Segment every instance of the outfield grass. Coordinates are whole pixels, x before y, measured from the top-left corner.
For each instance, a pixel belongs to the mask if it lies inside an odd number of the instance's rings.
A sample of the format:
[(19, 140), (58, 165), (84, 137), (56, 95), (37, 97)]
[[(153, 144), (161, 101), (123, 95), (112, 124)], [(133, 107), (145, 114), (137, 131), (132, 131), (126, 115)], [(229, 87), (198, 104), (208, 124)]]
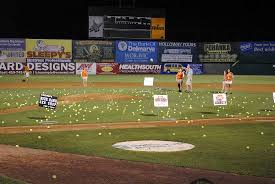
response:
[[(251, 175), (269, 177), (275, 177), (275, 123), (259, 123), (257, 124), (220, 125), (218, 126), (214, 125), (201, 127), (202, 126), (169, 127), (157, 128), (135, 129), (98, 130), (88, 131), (60, 132), (0, 135), (0, 144), (18, 145), (22, 147), (28, 147), (69, 153), (73, 153), (87, 155), (93, 155), (111, 158), (147, 162), (186, 167), (214, 170), (237, 173), (245, 175)], [(113, 148), (112, 144), (122, 141), (129, 141), (132, 140), (165, 140), (185, 142), (195, 145), (194, 149), (188, 151), (184, 151), (168, 153), (158, 153), (138, 152), (121, 150)], [(38, 136), (43, 137), (38, 140)], [(249, 145), (250, 149), (245, 148)], [(102, 135), (98, 135), (99, 131)]]
[[(175, 82), (175, 74), (168, 75), (150, 74), (145, 75), (141, 74), (137, 74), (131, 75), (122, 74), (120, 75), (105, 75), (89, 76), (89, 82), (143, 82), (144, 77), (154, 77), (156, 82)], [(79, 75), (30, 75), (30, 82), (81, 82), (82, 80)], [(267, 76), (245, 75), (236, 75), (234, 79), (234, 84), (275, 84), (275, 76)], [(223, 79), (223, 74), (219, 75), (193, 75), (193, 83), (220, 83)], [(23, 79), (23, 75), (2, 75), (0, 78), (0, 82), (3, 83), (19, 82)]]
[(8, 177), (0, 175), (0, 184), (28, 184), (24, 182), (18, 180), (12, 179)]
[[(275, 106), (272, 99), (272, 93), (235, 92), (228, 96), (228, 105), (223, 107), (219, 106), (213, 106), (212, 95), (211, 90), (203, 89), (198, 89), (194, 92), (190, 94), (183, 93), (181, 94), (173, 89), (160, 90), (152, 88), (127, 88), (123, 89), (97, 88), (88, 88), (86, 89), (30, 89), (0, 90), (0, 96), (1, 100), (0, 109), (5, 109), (13, 107), (22, 107), (37, 104), (41, 92), (58, 96), (77, 94), (89, 93), (112, 94), (121, 94), (134, 96), (132, 100), (124, 100), (100, 101), (96, 99), (92, 101), (78, 102), (73, 104), (59, 105), (56, 110), (52, 110), (41, 108), (34, 110), (9, 114), (4, 114), (0, 115), (0, 126), (31, 125), (39, 125), (41, 120), (55, 121), (61, 124), (95, 123), (106, 122), (141, 121), (157, 121), (168, 120), (216, 118), (219, 117), (239, 117), (266, 116), (275, 116)], [(169, 108), (157, 108), (153, 107), (153, 94), (167, 94), (169, 101)]]

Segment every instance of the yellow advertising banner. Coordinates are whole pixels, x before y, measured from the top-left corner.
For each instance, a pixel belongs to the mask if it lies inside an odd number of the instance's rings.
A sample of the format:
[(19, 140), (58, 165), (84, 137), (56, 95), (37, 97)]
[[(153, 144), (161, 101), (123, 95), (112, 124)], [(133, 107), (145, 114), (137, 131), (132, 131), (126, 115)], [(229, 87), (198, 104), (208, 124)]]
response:
[(152, 18), (151, 21), (151, 39), (165, 39), (165, 18)]
[(27, 58), (46, 58), (65, 59), (71, 59), (72, 57), (72, 40), (66, 40), (46, 39), (26, 39), (26, 54)]

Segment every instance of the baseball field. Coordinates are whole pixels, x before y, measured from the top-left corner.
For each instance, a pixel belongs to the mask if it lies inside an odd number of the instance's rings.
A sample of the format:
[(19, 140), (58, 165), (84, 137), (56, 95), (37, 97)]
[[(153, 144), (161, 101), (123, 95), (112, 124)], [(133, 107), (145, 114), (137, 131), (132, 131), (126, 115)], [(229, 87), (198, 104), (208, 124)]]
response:
[[(275, 76), (235, 76), (233, 84), (232, 93), (227, 95), (227, 106), (213, 106), (213, 94), (221, 91), (223, 75), (194, 75), (193, 80), (193, 93), (178, 93), (174, 75), (107, 75), (89, 76), (88, 87), (84, 88), (80, 76), (45, 75), (31, 76), (29, 81), (22, 82), (23, 76), (18, 75), (10, 76), (0, 76), (0, 181), (7, 183), (19, 183), (18, 179), (27, 183), (92, 183), (153, 183), (189, 183), (200, 177), (205, 177), (216, 183), (275, 183), (275, 105), (272, 94), (275, 90)], [(129, 151), (118, 149), (111, 146), (118, 141), (158, 140), (183, 142), (195, 145), (193, 149), (185, 151), (159, 153), (155, 152)], [(56, 109), (43, 108), (38, 106), (39, 97), (42, 93), (58, 97), (58, 104)], [(160, 108), (154, 107), (153, 95), (168, 95), (169, 106)], [(143, 83), (144, 77), (154, 77), (154, 87), (145, 87)], [(13, 177), (16, 181), (8, 179)]]

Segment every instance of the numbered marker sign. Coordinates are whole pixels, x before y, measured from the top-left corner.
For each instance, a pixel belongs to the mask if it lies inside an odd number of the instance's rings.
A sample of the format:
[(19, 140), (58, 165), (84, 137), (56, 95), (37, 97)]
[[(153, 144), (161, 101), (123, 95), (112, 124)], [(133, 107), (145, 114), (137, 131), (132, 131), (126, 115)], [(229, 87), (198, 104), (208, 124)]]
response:
[(215, 106), (222, 105), (227, 105), (227, 99), (226, 94), (222, 93), (220, 94), (213, 94), (213, 101)]
[(145, 77), (144, 80), (144, 86), (153, 86), (154, 77)]
[(154, 106), (157, 107), (168, 107), (168, 95), (154, 95)]
[(273, 92), (273, 100), (275, 104), (275, 92)]
[(42, 107), (48, 108), (55, 109), (57, 105), (57, 97), (49, 95), (43, 94), (41, 94), (40, 97), (39, 102), (39, 106)]

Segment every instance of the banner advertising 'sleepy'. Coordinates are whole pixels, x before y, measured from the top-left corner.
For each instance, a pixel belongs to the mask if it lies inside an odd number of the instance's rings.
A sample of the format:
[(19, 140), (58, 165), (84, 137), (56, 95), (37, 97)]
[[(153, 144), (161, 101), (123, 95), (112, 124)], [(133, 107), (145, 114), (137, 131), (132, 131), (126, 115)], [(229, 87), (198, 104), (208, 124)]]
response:
[(203, 63), (235, 63), (239, 61), (239, 46), (240, 46), (239, 42), (223, 42), (221, 43), (209, 42), (207, 43), (199, 43), (198, 46), (199, 57), (199, 61)]
[(195, 43), (174, 42), (173, 42), (159, 42), (159, 46), (158, 50), (159, 56), (159, 60), (164, 63), (170, 62), (177, 63), (182, 63), (180, 62), (186, 63), (197, 62), (197, 44)]
[(118, 74), (119, 72), (119, 64), (115, 63), (97, 63), (96, 69), (96, 73), (99, 74)]
[(27, 62), (71, 62), (72, 56), (72, 41), (70, 40), (64, 40), (44, 39), (26, 39), (26, 52)]
[(161, 65), (155, 65), (139, 64), (120, 64), (119, 68), (119, 72), (122, 73), (145, 73), (143, 74), (147, 73), (150, 74), (148, 73), (156, 74), (161, 72)]
[[(27, 63), (30, 69), (30, 72), (33, 74), (75, 74), (75, 63), (59, 63), (61, 62), (55, 63), (47, 63), (43, 62), (45, 63)], [(0, 74), (22, 74), (23, 72), (23, 64), (25, 63), (13, 62), (1, 62), (0, 65)]]
[(25, 62), (25, 39), (21, 39), (5, 38), (1, 38), (0, 41), (0, 62)]
[(240, 45), (240, 63), (262, 64), (267, 63), (275, 63), (275, 42), (241, 42)]
[(88, 73), (88, 74), (95, 75), (96, 73), (96, 63), (76, 63), (76, 74), (81, 74), (82, 70), (85, 68), (87, 69)]
[[(162, 72), (160, 73), (167, 74), (175, 74), (177, 73), (179, 69), (184, 69), (182, 68), (187, 67), (187, 64), (185, 63), (165, 63), (164, 65), (163, 63)], [(203, 74), (203, 64), (190, 64), (190, 66), (193, 70), (193, 74), (196, 75)]]
[(157, 42), (143, 41), (116, 41), (116, 59), (115, 59), (117, 63), (139, 63), (150, 64), (157, 63)]
[(110, 41), (91, 40), (87, 41), (74, 41), (73, 44), (73, 56), (74, 62), (92, 62), (101, 63), (114, 62), (114, 42)]

